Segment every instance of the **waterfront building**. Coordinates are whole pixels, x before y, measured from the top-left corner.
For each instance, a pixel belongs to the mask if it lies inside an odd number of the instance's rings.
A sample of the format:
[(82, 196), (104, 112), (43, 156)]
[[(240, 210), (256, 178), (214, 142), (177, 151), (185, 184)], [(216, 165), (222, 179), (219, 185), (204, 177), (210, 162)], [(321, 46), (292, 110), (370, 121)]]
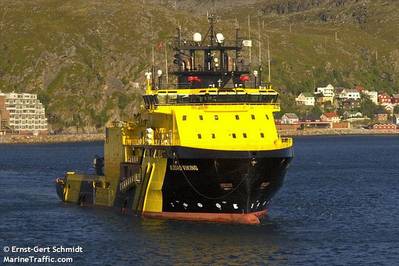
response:
[(6, 131), (9, 124), (9, 114), (6, 108), (5, 101), (5, 97), (4, 95), (0, 95), (0, 135), (4, 134)]
[(294, 113), (286, 113), (282, 116), (281, 121), (281, 123), (284, 124), (299, 124), (299, 117)]
[(308, 114), (302, 119), (301, 124), (300, 122), (302, 128), (317, 128), (322, 129), (331, 128), (331, 123), (329, 122), (324, 122), (320, 121), (320, 116), (319, 116), (315, 114)]
[(331, 128), (336, 129), (347, 129), (351, 128), (351, 123), (348, 121), (342, 121), (338, 123), (331, 123)]
[(8, 126), (10, 130), (14, 133), (25, 134), (46, 134), (48, 129), (47, 119), (45, 116), (45, 109), (41, 102), (37, 98), (37, 94), (21, 93), (13, 93), (0, 93), (0, 97), (1, 96), (5, 99), (4, 104), (9, 117), (8, 118)]
[(336, 112), (327, 112), (325, 113), (320, 116), (320, 120), (323, 122), (339, 123), (340, 122), (340, 118)]
[(315, 98), (313, 94), (305, 92), (304, 92), (300, 94), (299, 95), (296, 99), (296, 101), (297, 105), (312, 106), (316, 105), (315, 104)]
[(375, 130), (395, 130), (397, 129), (397, 125), (393, 124), (374, 124), (372, 128)]

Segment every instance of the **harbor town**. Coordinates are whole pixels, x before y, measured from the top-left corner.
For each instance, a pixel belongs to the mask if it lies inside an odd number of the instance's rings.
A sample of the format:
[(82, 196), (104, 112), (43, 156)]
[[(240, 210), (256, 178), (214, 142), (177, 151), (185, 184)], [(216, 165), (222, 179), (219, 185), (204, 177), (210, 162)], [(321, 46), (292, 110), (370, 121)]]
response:
[(369, 90), (361, 86), (356, 86), (352, 88), (335, 87), (329, 83), (326, 87), (317, 87), (313, 93), (301, 92), (295, 100), (296, 105), (293, 112), (284, 113), (276, 119), (277, 126), (281, 134), (286, 135), (308, 135), (363, 134), (394, 134), (398, 132), (399, 122), (399, 94), (390, 95), (383, 91), (380, 92)]

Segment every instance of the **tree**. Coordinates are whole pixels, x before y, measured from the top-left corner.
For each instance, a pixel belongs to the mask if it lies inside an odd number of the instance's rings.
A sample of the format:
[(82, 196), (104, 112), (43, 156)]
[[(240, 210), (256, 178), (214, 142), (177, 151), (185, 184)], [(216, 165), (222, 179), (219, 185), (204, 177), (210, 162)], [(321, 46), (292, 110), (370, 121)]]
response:
[(372, 118), (379, 108), (378, 107), (375, 103), (371, 101), (369, 97), (365, 97), (361, 99), (360, 110), (362, 114), (368, 116), (366, 117)]
[(290, 94), (281, 94), (280, 97), (281, 112), (282, 114), (287, 113), (293, 113), (297, 112), (297, 108), (295, 100), (295, 96), (294, 96)]
[(335, 111), (335, 107), (332, 103), (331, 101), (328, 101), (324, 103), (324, 110), (327, 112), (331, 112)]
[(319, 117), (322, 115), (322, 111), (320, 107), (316, 105), (311, 109), (309, 114), (316, 117), (316, 116)]

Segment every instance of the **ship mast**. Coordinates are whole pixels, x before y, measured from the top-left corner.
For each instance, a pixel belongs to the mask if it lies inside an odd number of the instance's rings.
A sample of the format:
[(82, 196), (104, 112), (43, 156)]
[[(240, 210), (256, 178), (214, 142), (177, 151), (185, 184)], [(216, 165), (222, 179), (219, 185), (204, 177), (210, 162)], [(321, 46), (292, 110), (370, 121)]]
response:
[(173, 47), (175, 53), (174, 58), (175, 68), (169, 73), (177, 77), (177, 88), (209, 88), (213, 87), (221, 89), (224, 88), (230, 88), (245, 87), (249, 79), (249, 65), (240, 57), (240, 52), (243, 48), (243, 43), (239, 36), (239, 28), (236, 24), (236, 38), (235, 42), (227, 41), (222, 33), (216, 31), (217, 18), (212, 14), (208, 14), (207, 18), (209, 27), (204, 37), (198, 32), (194, 33), (192, 40), (183, 39), (180, 26), (178, 29), (176, 38)]

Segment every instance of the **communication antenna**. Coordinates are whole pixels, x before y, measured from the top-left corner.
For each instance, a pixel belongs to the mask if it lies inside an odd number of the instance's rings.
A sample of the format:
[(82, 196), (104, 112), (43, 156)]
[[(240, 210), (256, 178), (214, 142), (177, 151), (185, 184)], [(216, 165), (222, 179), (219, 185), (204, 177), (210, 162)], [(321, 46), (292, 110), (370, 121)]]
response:
[(258, 46), (259, 60), (258, 58), (259, 62), (259, 64), (260, 66), (262, 62), (262, 58), (261, 43), (261, 31), (260, 20), (258, 17)]
[(165, 43), (165, 73), (166, 81), (166, 85), (167, 87), (169, 83), (168, 68), (168, 62), (167, 47), (167, 43)]
[(214, 27), (215, 17), (213, 13), (209, 14), (209, 12), (207, 12), (207, 17), (210, 24), (210, 37), (211, 45), (213, 46), (214, 39), (215, 35), (214, 31)]
[(153, 49), (151, 49), (152, 55), (152, 78), (153, 76), (152, 83), (152, 87), (154, 87), (155, 81), (154, 82), (155, 70), (155, 55), (154, 46), (150, 47)]
[[(251, 19), (249, 14), (248, 17), (248, 40), (251, 40)], [(252, 63), (252, 55), (251, 46), (249, 46), (249, 60), (251, 66)]]
[[(240, 28), (239, 27), (239, 23), (236, 17), (235, 19), (235, 23), (236, 39), (236, 46), (240, 45), (239, 44), (239, 32)], [(236, 61), (238, 58), (238, 50), (236, 50)]]
[(267, 36), (267, 40), (268, 54), (268, 81), (270, 84), (271, 80), (271, 63), (270, 48), (270, 43), (269, 36)]

